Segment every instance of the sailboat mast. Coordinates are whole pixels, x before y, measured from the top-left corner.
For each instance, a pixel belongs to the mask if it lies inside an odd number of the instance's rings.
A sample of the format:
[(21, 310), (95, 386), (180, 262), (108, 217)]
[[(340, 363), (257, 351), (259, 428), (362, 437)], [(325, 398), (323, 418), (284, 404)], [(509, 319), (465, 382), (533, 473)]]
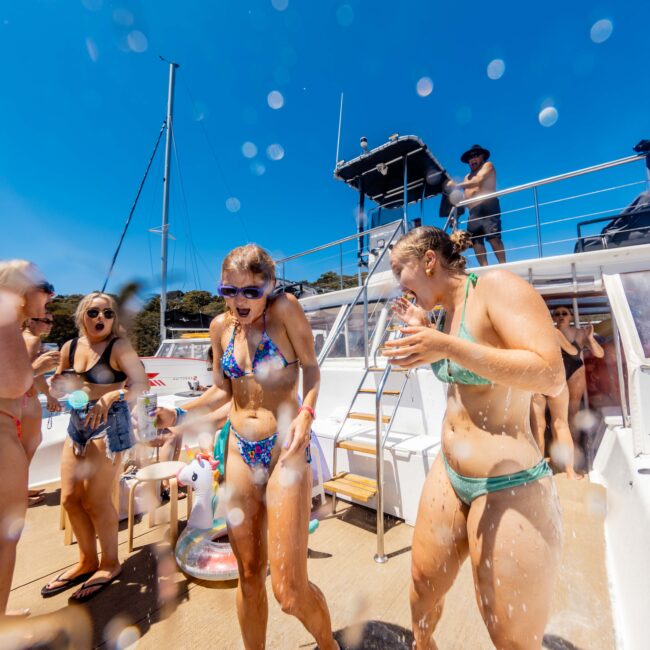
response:
[(160, 311), (160, 343), (166, 338), (165, 315), (167, 304), (167, 277), (168, 223), (169, 194), (170, 178), (171, 152), (173, 121), (173, 103), (175, 79), (175, 72), (178, 64), (169, 61), (169, 80), (166, 128), (165, 162), (162, 207), (162, 223), (161, 232), (162, 236), (161, 251), (161, 288)]

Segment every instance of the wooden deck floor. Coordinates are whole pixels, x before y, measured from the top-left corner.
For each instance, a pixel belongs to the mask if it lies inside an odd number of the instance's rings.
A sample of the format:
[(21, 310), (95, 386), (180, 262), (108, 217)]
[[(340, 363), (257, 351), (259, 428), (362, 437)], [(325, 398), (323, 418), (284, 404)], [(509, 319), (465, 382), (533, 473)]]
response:
[[(63, 546), (63, 534), (59, 529), (58, 488), (49, 490), (44, 504), (30, 509), (20, 544), (9, 608), (31, 607), (32, 617), (24, 622), (20, 637), (62, 621), (82, 635), (87, 628), (89, 637), (78, 642), (78, 647), (102, 646), (114, 647), (115, 638), (122, 633), (118, 647), (126, 647), (130, 633), (140, 649), (195, 648), (242, 649), (235, 609), (235, 583), (195, 582), (175, 572), (170, 579), (158, 579), (161, 573), (175, 570), (165, 538), (165, 524), (149, 529), (144, 521), (136, 526), (136, 549), (128, 555), (125, 529), (120, 531), (120, 549), (124, 572), (118, 582), (85, 606), (67, 607), (69, 591), (44, 601), (40, 595), (41, 586), (77, 560), (77, 546)], [(385, 538), (389, 562), (380, 566), (372, 560), (375, 547), (374, 512), (359, 506), (342, 506), (338, 516), (324, 519), (316, 533), (310, 537), (309, 577), (325, 592), (341, 647), (352, 647), (361, 638), (360, 648), (409, 649), (411, 641), (408, 598), (411, 528), (400, 521), (392, 521)], [(562, 499), (565, 538), (562, 567), (553, 602), (553, 613), (547, 628), (544, 647), (554, 650), (610, 650), (615, 647), (612, 618), (604, 563), (603, 490), (585, 480), (572, 483), (559, 476), (556, 481)], [(469, 565), (467, 561), (449, 596), (436, 636), (440, 649), (487, 649), (493, 647), (480, 617), (474, 598)], [(313, 648), (314, 642), (296, 620), (283, 614), (273, 599), (269, 589), (268, 649)], [(0, 627), (0, 648), (5, 644), (9, 630)], [(164, 522), (168, 506), (158, 510), (159, 520)], [(184, 518), (184, 502), (179, 508)], [(167, 596), (167, 605), (159, 603)]]

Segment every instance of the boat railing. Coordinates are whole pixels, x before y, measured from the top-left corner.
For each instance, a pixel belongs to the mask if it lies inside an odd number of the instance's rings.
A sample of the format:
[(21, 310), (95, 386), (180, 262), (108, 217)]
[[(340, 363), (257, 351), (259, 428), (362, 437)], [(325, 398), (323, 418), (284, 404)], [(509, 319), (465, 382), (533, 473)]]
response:
[[(500, 199), (502, 229), (494, 234), (500, 236), (504, 243), (507, 261), (517, 261), (582, 251), (585, 241), (601, 238), (601, 247), (607, 247), (607, 238), (592, 226), (618, 217), (641, 191), (650, 189), (650, 171), (646, 155), (639, 154), (623, 158), (458, 201), (445, 225), (446, 229), (465, 228), (467, 216), (458, 219), (459, 210), (492, 199)], [(617, 229), (617, 234), (636, 233), (638, 237), (650, 236), (650, 226)], [(608, 177), (602, 185), (595, 190), (592, 175), (597, 173)], [(472, 221), (473, 223), (496, 216), (490, 213)], [(645, 172), (638, 175), (638, 165), (644, 162), (646, 167)], [(564, 189), (572, 179), (575, 185), (568, 193)], [(631, 175), (629, 165), (637, 165)], [(542, 187), (547, 195), (542, 197)]]

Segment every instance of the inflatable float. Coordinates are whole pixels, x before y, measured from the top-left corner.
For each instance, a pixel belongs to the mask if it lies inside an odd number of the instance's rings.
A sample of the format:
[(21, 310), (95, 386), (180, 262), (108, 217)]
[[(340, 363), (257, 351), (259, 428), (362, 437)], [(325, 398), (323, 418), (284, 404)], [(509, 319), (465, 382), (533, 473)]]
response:
[(238, 578), (238, 569), (236, 559), (229, 543), (216, 541), (227, 534), (226, 519), (214, 519), (217, 502), (215, 486), (218, 462), (210, 456), (203, 454), (198, 454), (193, 460), (178, 472), (177, 479), (179, 485), (185, 485), (194, 491), (194, 502), (187, 525), (179, 537), (175, 549), (175, 556), (178, 565), (184, 573), (198, 579), (213, 581), (224, 581)]

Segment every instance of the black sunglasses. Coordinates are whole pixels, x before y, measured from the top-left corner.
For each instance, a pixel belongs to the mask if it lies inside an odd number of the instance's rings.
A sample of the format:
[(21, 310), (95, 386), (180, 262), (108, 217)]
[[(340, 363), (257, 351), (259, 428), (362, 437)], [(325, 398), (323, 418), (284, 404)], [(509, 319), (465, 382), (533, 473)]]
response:
[(266, 285), (260, 286), (255, 286), (237, 287), (232, 285), (220, 284), (218, 287), (218, 294), (224, 298), (234, 298), (240, 294), (246, 299), (255, 300), (262, 298), (266, 289)]
[(56, 293), (53, 285), (46, 281), (45, 281), (38, 283), (36, 286), (37, 290), (53, 295)]
[(570, 316), (570, 313), (567, 311), (556, 311), (552, 313), (554, 317)]
[(53, 325), (53, 320), (51, 320), (44, 318), (31, 318), (31, 321), (49, 325)]
[(102, 310), (95, 308), (91, 308), (86, 311), (86, 314), (89, 318), (94, 319), (98, 317), (100, 313), (103, 313), (104, 318), (109, 319), (113, 319), (115, 316), (115, 311), (111, 309), (107, 308)]

